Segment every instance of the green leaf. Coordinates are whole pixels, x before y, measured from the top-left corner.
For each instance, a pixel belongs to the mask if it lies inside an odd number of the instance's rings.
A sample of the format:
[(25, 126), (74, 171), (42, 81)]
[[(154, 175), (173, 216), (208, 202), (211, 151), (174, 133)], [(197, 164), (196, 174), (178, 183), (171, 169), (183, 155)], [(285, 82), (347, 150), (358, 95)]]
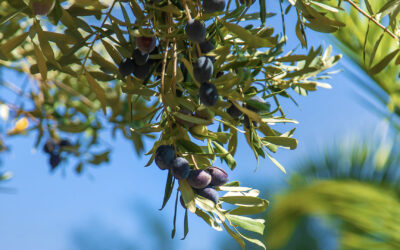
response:
[(104, 90), (99, 84), (91, 75), (88, 71), (85, 71), (85, 75), (88, 82), (91, 90), (95, 93), (98, 100), (100, 101), (104, 114), (106, 114), (106, 106), (107, 102), (106, 95)]
[(270, 104), (268, 102), (264, 103), (251, 99), (247, 99), (249, 100), (246, 100), (246, 104), (259, 111), (269, 112), (270, 110)]
[(118, 74), (118, 68), (112, 63), (108, 61), (103, 57), (95, 51), (92, 51), (91, 57), (90, 58), (94, 64), (96, 64), (102, 67), (105, 72), (111, 73)]
[(208, 125), (212, 123), (212, 121), (196, 117), (191, 115), (187, 115), (180, 112), (177, 112), (173, 114), (178, 118), (188, 122), (200, 125)]
[(227, 218), (234, 224), (246, 230), (258, 233), (259, 234), (263, 235), (264, 230), (265, 226), (265, 221), (262, 219), (253, 219), (248, 217), (235, 215), (227, 214)]
[(89, 161), (91, 164), (98, 165), (104, 162), (109, 162), (109, 157), (110, 151), (105, 151), (105, 152), (98, 154), (94, 154), (92, 159)]
[(62, 123), (57, 126), (59, 130), (70, 133), (79, 133), (83, 132), (90, 127), (90, 124), (86, 123), (73, 123), (69, 122), (71, 123)]
[(179, 181), (179, 189), (182, 195), (185, 205), (190, 212), (194, 213), (196, 212), (195, 199), (194, 193), (192, 188), (189, 184), (186, 179), (182, 179), (180, 180)]
[(284, 167), (274, 158), (267, 152), (266, 153), (269, 158), (282, 172), (286, 174), (286, 171)]
[(259, 0), (260, 12), (260, 18), (263, 26), (264, 25), (265, 25), (266, 18), (267, 14), (266, 11), (266, 0)]
[(184, 221), (184, 235), (182, 239), (180, 240), (184, 240), (186, 237), (189, 231), (188, 220), (188, 211), (186, 208), (185, 212)]
[(127, 24), (127, 28), (130, 40), (130, 42), (133, 42), (133, 33), (130, 23), (131, 25), (131, 22), (128, 14), (121, 1), (120, 3), (119, 1), (121, 9), (122, 10), (125, 22)]
[(43, 80), (47, 80), (47, 69), (46, 60), (42, 52), (38, 46), (32, 40), (32, 43), (34, 47), (35, 54), (38, 67), (38, 68)]
[(218, 223), (209, 215), (200, 209), (197, 209), (195, 212), (195, 214), (201, 218), (214, 229), (217, 231), (222, 231), (222, 229)]
[(246, 240), (261, 247), (266, 250), (266, 248), (265, 244), (261, 241), (257, 239), (251, 238), (246, 236), (241, 233), (240, 235)]
[(176, 220), (177, 210), (178, 198), (179, 200), (178, 196), (179, 192), (177, 190), (177, 193), (174, 206), (174, 210), (173, 225), (173, 229), (171, 233), (171, 238), (174, 238), (176, 230)]
[(108, 53), (111, 57), (116, 65), (119, 65), (121, 63), (122, 59), (122, 58), (118, 51), (109, 43), (103, 39), (101, 40), (104, 46)]
[(238, 243), (243, 250), (245, 249), (245, 243), (239, 234), (238, 234), (229, 228), (229, 226), (227, 226), (224, 222), (222, 223), (224, 227), (227, 231)]
[(183, 139), (178, 139), (176, 142), (178, 146), (182, 147), (183, 149), (189, 153), (203, 153), (203, 151), (200, 146), (199, 146), (191, 141)]
[(247, 207), (249, 206), (240, 206), (230, 211), (229, 214), (236, 215), (249, 215), (258, 214), (264, 212), (268, 206), (269, 203), (266, 201), (267, 202), (263, 205)]
[(226, 22), (225, 21), (224, 25), (229, 31), (235, 34), (241, 39), (245, 42), (245, 45), (251, 48), (271, 47), (275, 46), (269, 40), (265, 39), (253, 34), (239, 25)]
[(166, 184), (164, 193), (164, 197), (162, 207), (158, 210), (162, 210), (164, 208), (168, 201), (171, 195), (173, 190), (174, 184), (175, 183), (173, 175), (172, 176), (171, 171), (168, 171), (168, 175)]
[(49, 42), (47, 37), (43, 31), (39, 23), (40, 22), (35, 22), (35, 26), (34, 26), (38, 35), (38, 36), (40, 47), (47, 60), (54, 64), (58, 66), (59, 65), (56, 61), (55, 59), (53, 50)]
[(261, 137), (261, 141), (265, 143), (266, 142), (285, 147), (288, 147), (292, 150), (297, 148), (297, 140), (293, 138), (288, 137), (274, 136), (266, 136), (262, 138)]
[(373, 75), (378, 73), (382, 71), (396, 56), (400, 50), (400, 49), (396, 49), (396, 50), (392, 52), (386, 56), (379, 62), (369, 70), (369, 73)]
[(29, 33), (27, 32), (24, 33), (19, 35), (11, 38), (4, 43), (0, 45), (0, 49), (3, 54), (5, 55), (9, 55), (12, 50), (14, 50), (14, 49), (25, 41)]
[[(144, 16), (144, 12), (140, 7), (136, 1), (130, 1), (130, 5), (133, 12), (138, 22), (142, 22), (146, 17)], [(127, 25), (129, 25), (128, 23)]]
[(28, 10), (28, 6), (25, 5), (24, 7), (12, 13), (1, 18), (0, 19), (0, 26), (13, 19), (14, 18), (20, 13), (26, 10), (27, 8)]
[(231, 169), (232, 171), (236, 166), (236, 162), (232, 155), (222, 146), (218, 143), (214, 141), (213, 142), (213, 143), (215, 147), (216, 152), (223, 154), (220, 156), (227, 164)]
[(242, 195), (237, 195), (239, 196), (224, 196), (220, 197), (220, 200), (237, 206), (244, 206), (242, 205), (251, 206), (264, 206), (266, 202), (266, 201), (258, 197)]

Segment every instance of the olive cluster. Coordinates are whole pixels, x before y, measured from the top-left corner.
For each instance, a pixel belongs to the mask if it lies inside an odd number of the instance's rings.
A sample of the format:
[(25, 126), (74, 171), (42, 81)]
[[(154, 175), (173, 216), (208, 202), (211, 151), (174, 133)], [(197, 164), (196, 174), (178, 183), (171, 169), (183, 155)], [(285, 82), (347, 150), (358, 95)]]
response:
[(153, 54), (158, 54), (158, 50), (156, 47), (156, 37), (146, 37), (144, 36), (136, 38), (136, 44), (137, 48), (133, 52), (131, 58), (125, 58), (119, 65), (119, 71), (123, 77), (125, 77), (132, 74), (136, 77), (140, 79), (145, 79), (149, 74), (151, 65), (159, 60), (151, 59), (148, 57)]
[(49, 163), (52, 171), (53, 170), (61, 163), (61, 152), (63, 148), (68, 147), (72, 145), (69, 140), (65, 139), (63, 139), (57, 142), (51, 139), (48, 139), (44, 145), (43, 147), (43, 151), (48, 154), (49, 154), (50, 158), (49, 159)]
[[(211, 106), (215, 105), (219, 98), (217, 88), (210, 81), (214, 73), (214, 67), (215, 57), (211, 56), (203, 56), (215, 48), (213, 44), (210, 41), (206, 40), (207, 30), (203, 22), (189, 17), (185, 27), (185, 32), (187, 40), (193, 42), (199, 49), (201, 53), (193, 63), (193, 77), (200, 85), (198, 92), (199, 98), (202, 103), (207, 106)], [(130, 58), (125, 58), (119, 65), (119, 71), (123, 77), (133, 74), (135, 76), (140, 79), (145, 79), (149, 77), (150, 67), (154, 61), (158, 61), (161, 59), (155, 60), (149, 59), (149, 55), (160, 53), (156, 47), (156, 36), (150, 37), (141, 36), (136, 38), (136, 48)], [(204, 12), (209, 13), (223, 11), (225, 7), (225, 0), (202, 0), (202, 8)], [(153, 1), (154, 3), (158, 1)]]
[[(207, 106), (211, 106), (215, 105), (218, 100), (219, 96), (217, 90), (215, 86), (209, 82), (214, 72), (213, 62), (215, 61), (215, 57), (203, 56), (199, 56), (193, 66), (193, 73), (195, 80), (201, 84), (199, 91), (200, 100), (203, 104)], [(201, 53), (205, 54), (211, 51), (215, 48), (213, 44), (209, 41), (205, 40), (206, 36), (206, 28), (202, 22), (198, 20), (191, 19), (187, 23), (185, 28), (186, 36), (189, 40), (195, 43), (198, 43), (200, 48)], [(204, 2), (208, 2), (203, 0), (203, 8), (204, 6)]]
[(204, 170), (198, 169), (191, 169), (188, 162), (185, 158), (181, 157), (176, 157), (173, 147), (166, 145), (162, 145), (157, 148), (155, 155), (155, 161), (158, 167), (163, 170), (168, 169), (170, 170), (173, 176), (177, 179), (186, 179), (190, 185), (198, 195), (202, 196), (212, 201), (216, 204), (218, 203), (218, 199), (219, 197), (217, 191), (212, 187), (220, 186), (224, 184), (228, 181), (228, 176), (226, 172), (222, 169), (217, 167), (212, 166)]

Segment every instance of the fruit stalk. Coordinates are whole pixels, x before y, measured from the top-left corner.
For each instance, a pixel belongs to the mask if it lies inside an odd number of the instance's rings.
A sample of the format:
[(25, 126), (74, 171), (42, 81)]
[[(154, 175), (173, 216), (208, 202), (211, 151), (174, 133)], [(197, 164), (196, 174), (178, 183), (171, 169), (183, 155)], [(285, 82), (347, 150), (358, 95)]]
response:
[(200, 169), (197, 165), (197, 163), (195, 159), (193, 154), (191, 154), (191, 158), (194, 164), (194, 168), (195, 170), (199, 170)]
[(182, 0), (182, 5), (184, 6), (186, 15), (188, 20), (188, 21), (192, 20), (192, 18), (190, 12), (190, 11), (186, 2), (186, 0)]

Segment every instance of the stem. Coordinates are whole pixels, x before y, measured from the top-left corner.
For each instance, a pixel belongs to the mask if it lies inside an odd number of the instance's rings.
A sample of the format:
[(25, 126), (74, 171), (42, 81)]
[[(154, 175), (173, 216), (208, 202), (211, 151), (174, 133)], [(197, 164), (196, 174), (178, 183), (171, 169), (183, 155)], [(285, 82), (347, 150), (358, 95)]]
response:
[[(90, 46), (88, 51), (85, 56), (84, 60), (82, 64), (83, 69), (84, 68), (89, 55), (92, 50), (95, 43), (100, 37), (100, 33), (97, 32), (95, 37)], [(103, 21), (100, 27), (100, 29), (102, 28), (109, 17), (117, 1), (118, 0), (114, 0), (110, 8), (106, 14), (106, 16)]]
[(194, 164), (194, 168), (195, 170), (199, 170), (200, 168), (198, 166), (193, 154), (191, 154), (191, 158)]
[(173, 54), (173, 70), (172, 83), (173, 93), (176, 94), (176, 87), (177, 65), (177, 47), (176, 40), (174, 37)]
[(382, 29), (392, 37), (398, 41), (399, 39), (399, 37), (397, 36), (381, 24), (375, 19), (363, 10), (358, 6), (351, 0), (346, 0), (349, 4), (353, 6), (355, 9), (366, 17), (371, 21), (375, 23), (376, 25)]
[(58, 87), (62, 89), (68, 93), (76, 96), (80, 98), (83, 103), (90, 107), (93, 107), (93, 103), (86, 97), (80, 94), (80, 93), (69, 86), (61, 82), (55, 81), (52, 82)]
[(185, 9), (185, 11), (188, 21), (192, 20), (192, 19), (188, 6), (186, 2), (186, 0), (182, 0), (182, 3)]

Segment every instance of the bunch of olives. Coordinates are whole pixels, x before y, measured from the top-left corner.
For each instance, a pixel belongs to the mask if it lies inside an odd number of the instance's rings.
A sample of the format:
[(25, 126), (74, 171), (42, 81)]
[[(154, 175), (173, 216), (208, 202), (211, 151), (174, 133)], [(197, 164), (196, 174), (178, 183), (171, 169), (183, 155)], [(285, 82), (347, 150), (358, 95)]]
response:
[(52, 139), (48, 139), (44, 145), (43, 147), (43, 151), (48, 154), (50, 155), (49, 162), (51, 170), (54, 170), (61, 162), (61, 152), (63, 148), (68, 147), (72, 145), (69, 140), (65, 139), (63, 139), (57, 142)]
[(219, 197), (217, 191), (212, 187), (224, 185), (228, 180), (228, 176), (226, 172), (222, 169), (217, 167), (211, 166), (205, 170), (197, 169), (191, 169), (188, 162), (185, 158), (181, 157), (176, 157), (175, 152), (172, 146), (166, 145), (162, 145), (157, 148), (155, 155), (155, 161), (158, 167), (163, 170), (169, 169), (174, 177), (177, 179), (187, 179), (188, 182), (197, 194), (212, 201), (216, 204), (218, 203), (218, 199)]

